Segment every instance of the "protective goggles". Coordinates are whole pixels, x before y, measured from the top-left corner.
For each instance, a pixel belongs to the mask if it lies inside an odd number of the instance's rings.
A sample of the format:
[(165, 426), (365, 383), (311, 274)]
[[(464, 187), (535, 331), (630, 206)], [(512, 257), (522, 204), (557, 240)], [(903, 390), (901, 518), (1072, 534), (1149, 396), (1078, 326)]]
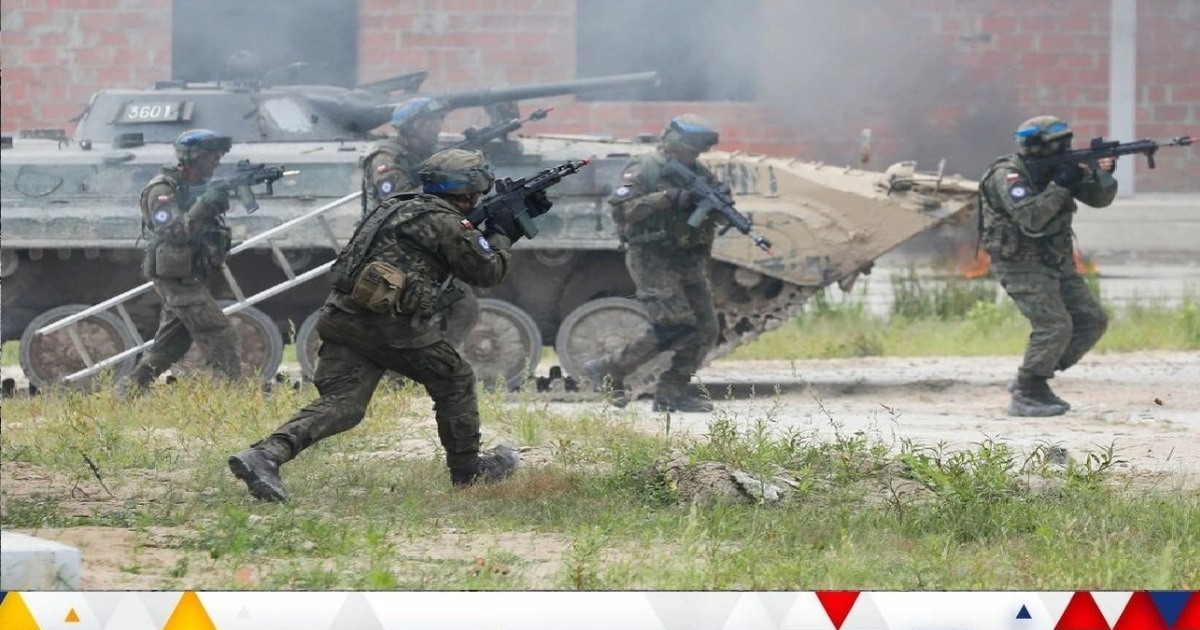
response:
[(192, 151), (201, 151), (222, 154), (228, 153), (231, 149), (232, 143), (231, 137), (227, 136), (207, 136), (203, 137), (186, 137), (180, 140), (181, 145)]
[(700, 148), (706, 148), (715, 145), (719, 142), (719, 133), (712, 129), (702, 125), (691, 124), (672, 119), (669, 124), (669, 128), (679, 134), (683, 142), (693, 147)]
[(1017, 130), (1014, 135), (1019, 139), (1026, 140), (1039, 138), (1044, 141), (1050, 141), (1073, 136), (1068, 125), (1060, 121), (1043, 128), (1039, 126), (1034, 125), (1022, 128)]

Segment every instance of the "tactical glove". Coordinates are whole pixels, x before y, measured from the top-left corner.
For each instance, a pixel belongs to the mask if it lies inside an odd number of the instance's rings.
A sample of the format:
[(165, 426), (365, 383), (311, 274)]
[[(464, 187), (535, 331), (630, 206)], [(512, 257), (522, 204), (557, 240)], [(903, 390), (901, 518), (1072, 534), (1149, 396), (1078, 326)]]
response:
[(525, 202), (528, 212), (531, 217), (541, 216), (550, 210), (553, 204), (548, 198), (545, 190), (543, 190), (526, 197)]
[(1085, 171), (1076, 165), (1063, 165), (1058, 168), (1051, 180), (1061, 187), (1070, 189), (1080, 183), (1084, 179)]
[(223, 206), (229, 203), (229, 190), (224, 186), (212, 186), (197, 200), (207, 205)]
[(686, 188), (672, 188), (665, 191), (666, 195), (675, 209), (685, 211), (691, 211), (700, 200), (700, 195)]

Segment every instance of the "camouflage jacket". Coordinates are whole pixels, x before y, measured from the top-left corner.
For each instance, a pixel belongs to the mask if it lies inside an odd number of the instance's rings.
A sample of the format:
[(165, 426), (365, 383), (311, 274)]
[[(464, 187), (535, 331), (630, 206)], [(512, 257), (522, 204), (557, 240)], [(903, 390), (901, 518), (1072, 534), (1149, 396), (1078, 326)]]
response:
[(417, 189), (419, 185), (417, 170), (420, 164), (431, 155), (417, 150), (396, 139), (388, 138), (372, 145), (360, 162), (362, 172), (363, 214), (392, 195)]
[[(380, 314), (367, 311), (354, 303), (348, 290), (338, 280), (326, 304), (343, 312), (363, 316), (366, 325), (384, 330), (382, 339), (394, 347), (419, 347), (440, 340), (441, 331), (430, 322), (430, 317), (448, 305), (445, 295), (455, 277), (473, 286), (488, 287), (501, 283), (508, 272), (511, 256), (509, 239), (501, 234), (485, 235), (470, 225), (456, 208), (442, 198), (421, 193), (405, 193), (393, 197), (373, 211), (362, 224), (370, 226), (376, 220), (380, 221), (373, 237), (356, 234), (339, 255), (334, 268), (335, 277), (339, 272), (339, 265), (348, 264), (356, 269), (350, 273), (358, 273), (372, 261), (383, 261), (402, 271), (406, 278), (396, 314)], [(373, 220), (375, 212), (385, 213)]]
[(1056, 268), (1073, 261), (1073, 216), (1077, 209), (1076, 199), (1092, 207), (1104, 207), (1112, 203), (1117, 191), (1117, 181), (1107, 172), (1089, 172), (1081, 183), (1068, 190), (1052, 182), (1042, 184), (1033, 181), (1020, 155), (1009, 155), (997, 159), (984, 174), (980, 186), (980, 228), (982, 245), (993, 259), (1005, 262), (1039, 262)]
[[(624, 169), (621, 182), (609, 199), (611, 211), (622, 241), (632, 246), (654, 243), (654, 247), (660, 249), (702, 250), (710, 252), (715, 238), (716, 215), (709, 215), (696, 229), (686, 223), (695, 207), (695, 202), (677, 203), (670, 190), (682, 185), (662, 170), (668, 158), (662, 151), (636, 157)], [(691, 169), (715, 186), (718, 179), (704, 166), (698, 162)]]
[(187, 186), (183, 173), (176, 166), (167, 166), (146, 185), (139, 197), (143, 237), (148, 241), (142, 272), (148, 279), (163, 278), (203, 281), (211, 271), (221, 267), (231, 246), (231, 233), (225, 222), (225, 214), (229, 208), (229, 203), (210, 203), (195, 197)]

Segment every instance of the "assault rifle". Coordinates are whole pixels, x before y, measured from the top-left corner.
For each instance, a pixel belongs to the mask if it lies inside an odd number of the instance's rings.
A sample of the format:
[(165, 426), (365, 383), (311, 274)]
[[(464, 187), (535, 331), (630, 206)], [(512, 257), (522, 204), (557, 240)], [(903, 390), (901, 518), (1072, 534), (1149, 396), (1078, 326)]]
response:
[(570, 160), (564, 163), (541, 171), (531, 177), (517, 179), (505, 178), (495, 181), (496, 193), (469, 211), (466, 218), (475, 228), (485, 225), (496, 228), (507, 235), (514, 241), (521, 237), (532, 238), (538, 234), (538, 229), (532, 219), (549, 211), (549, 206), (539, 202), (535, 196), (560, 182), (566, 176), (574, 173), (589, 163), (588, 159), (578, 160)]
[(721, 230), (722, 235), (730, 227), (734, 227), (743, 234), (749, 236), (758, 247), (768, 253), (773, 254), (771, 241), (753, 231), (751, 220), (736, 210), (731, 190), (727, 184), (721, 183), (716, 186), (711, 186), (700, 176), (673, 158), (668, 159), (665, 166), (668, 173), (677, 176), (684, 184), (685, 188), (699, 198), (696, 208), (691, 214), (687, 222), (693, 228), (698, 228), (709, 213), (716, 212), (725, 218), (729, 225)]
[(1155, 154), (1160, 147), (1175, 146), (1190, 146), (1193, 140), (1190, 136), (1180, 136), (1161, 142), (1145, 139), (1127, 143), (1116, 141), (1105, 141), (1102, 136), (1092, 139), (1089, 148), (1069, 151), (1055, 155), (1043, 157), (1030, 157), (1023, 160), (1034, 182), (1044, 184), (1059, 167), (1073, 168), (1078, 164), (1086, 164), (1094, 170), (1099, 170), (1098, 161), (1103, 158), (1113, 158), (1124, 155), (1143, 154), (1147, 156), (1147, 162), (1150, 169), (1155, 169)]
[(260, 184), (266, 184), (266, 195), (273, 195), (273, 183), (284, 177), (299, 174), (298, 170), (287, 171), (283, 165), (274, 166), (258, 163), (252, 163), (247, 158), (237, 162), (235, 173), (232, 177), (211, 180), (206, 183), (188, 187), (189, 197), (195, 199), (210, 189), (217, 188), (234, 191), (238, 199), (248, 213), (254, 213), (259, 207), (255, 195), (251, 187)]
[(495, 123), (481, 129), (477, 129), (473, 127), (466, 129), (463, 133), (465, 139), (447, 148), (449, 149), (462, 149), (471, 150), (481, 148), (494, 139), (501, 139), (521, 127), (527, 122), (544, 119), (554, 107), (547, 107), (536, 110), (525, 119), (514, 118), (508, 121)]

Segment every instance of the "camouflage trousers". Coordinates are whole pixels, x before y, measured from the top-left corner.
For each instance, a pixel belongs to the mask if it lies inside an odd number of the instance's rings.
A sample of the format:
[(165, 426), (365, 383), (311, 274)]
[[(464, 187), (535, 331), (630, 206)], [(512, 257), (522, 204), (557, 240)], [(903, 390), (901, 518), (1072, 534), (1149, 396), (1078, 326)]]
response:
[(206, 285), (202, 283), (187, 283), (173, 279), (155, 279), (154, 286), (163, 303), (159, 327), (154, 337), (154, 344), (137, 364), (132, 376), (133, 382), (141, 390), (183, 357), (194, 343), (202, 350), (208, 367), (216, 374), (232, 381), (240, 379), (242, 375), (239, 338), (229, 319), (220, 309)]
[(659, 377), (655, 394), (669, 397), (682, 395), (692, 375), (698, 370), (707, 354), (717, 341), (719, 330), (708, 273), (709, 254), (705, 249), (694, 252), (664, 251), (652, 244), (631, 246), (626, 255), (626, 264), (637, 290), (636, 298), (646, 310), (653, 326), (620, 351), (605, 360), (607, 371), (615, 376), (628, 375), (663, 352), (674, 349), (669, 367)]
[(1053, 377), (1055, 370), (1064, 370), (1076, 364), (1098, 341), (1106, 331), (1108, 322), (1107, 316), (1081, 276), (1072, 268), (1058, 268), (1030, 262), (994, 263), (993, 268), (1002, 286), (1032, 326), (1020, 372), (1027, 376)]
[(314, 380), (320, 396), (295, 414), (270, 436), (254, 445), (264, 450), (278, 463), (289, 461), (305, 449), (319, 441), (351, 429), (360, 423), (382, 376), (390, 370), (423, 385), (434, 403), (434, 412), (440, 440), (446, 451), (448, 466), (453, 469), (469, 467), (477, 461), (481, 441), (480, 422), (474, 375), (471, 367), (448, 342), (443, 340), (424, 347), (408, 348), (391, 347), (369, 328), (357, 325), (357, 316), (327, 309), (322, 311), (317, 328), (321, 340)]

